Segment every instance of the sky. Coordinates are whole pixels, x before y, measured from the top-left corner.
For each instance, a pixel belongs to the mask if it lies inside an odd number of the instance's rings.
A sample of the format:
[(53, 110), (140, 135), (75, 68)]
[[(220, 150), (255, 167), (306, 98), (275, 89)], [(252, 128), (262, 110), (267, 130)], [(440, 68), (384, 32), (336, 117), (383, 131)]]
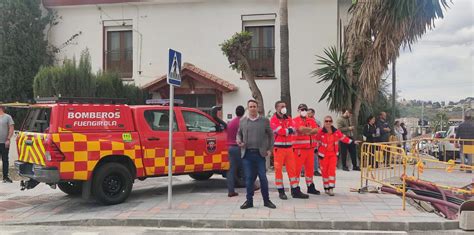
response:
[(415, 99), (419, 100), (444, 101), (458, 101), (467, 97), (474, 97), (474, 0), (448, 0), (450, 7), (445, 12), (444, 18), (435, 20), (435, 29), (427, 31), (418, 42), (413, 45), (411, 51), (407, 48), (402, 50), (396, 64), (397, 88), (399, 99), (404, 98), (408, 100)]

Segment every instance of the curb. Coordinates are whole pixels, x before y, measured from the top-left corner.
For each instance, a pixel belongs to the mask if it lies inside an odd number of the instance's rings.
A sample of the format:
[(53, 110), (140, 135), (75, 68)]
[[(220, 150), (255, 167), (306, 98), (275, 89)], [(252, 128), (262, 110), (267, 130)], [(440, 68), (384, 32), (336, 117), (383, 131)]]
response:
[(41, 225), (64, 226), (136, 226), (143, 227), (198, 228), (231, 228), (240, 229), (244, 228), (251, 229), (286, 229), (309, 230), (362, 230), (393, 231), (424, 231), (455, 230), (459, 229), (459, 221), (425, 222), (400, 222), (378, 221), (325, 221), (303, 220), (294, 220), (290, 221), (286, 220), (224, 220), (202, 219), (84, 219), (82, 220), (48, 221), (40, 222), (18, 223), (8, 223), (2, 225)]

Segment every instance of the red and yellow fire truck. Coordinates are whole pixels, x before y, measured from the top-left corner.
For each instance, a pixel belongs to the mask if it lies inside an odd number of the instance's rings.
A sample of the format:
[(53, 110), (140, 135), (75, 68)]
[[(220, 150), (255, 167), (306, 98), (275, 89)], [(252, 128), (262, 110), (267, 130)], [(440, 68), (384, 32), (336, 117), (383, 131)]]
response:
[[(21, 176), (29, 178), (21, 187), (29, 189), (41, 182), (57, 187), (64, 192), (71, 195), (81, 195), (85, 198), (92, 196), (104, 204), (117, 204), (126, 200), (130, 193), (135, 179), (142, 180), (149, 177), (168, 175), (168, 155), (169, 105), (145, 105), (133, 106), (117, 103), (112, 99), (103, 99), (92, 102), (82, 99), (63, 99), (36, 104), (31, 106), (17, 138), (17, 143), (19, 160), (15, 162)], [(207, 180), (215, 173), (224, 173), (229, 167), (225, 132), (216, 119), (196, 109), (174, 106), (173, 143), (173, 175), (188, 174), (196, 180)]]

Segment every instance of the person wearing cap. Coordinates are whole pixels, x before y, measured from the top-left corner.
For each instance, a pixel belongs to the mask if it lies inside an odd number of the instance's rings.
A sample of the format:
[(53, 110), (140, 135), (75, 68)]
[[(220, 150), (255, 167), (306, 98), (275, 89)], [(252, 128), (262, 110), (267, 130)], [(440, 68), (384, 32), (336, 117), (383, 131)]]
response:
[[(304, 165), (305, 171), (305, 180), (307, 187), (307, 193), (312, 194), (318, 195), (321, 193), (315, 187), (313, 180), (314, 173), (312, 169), (314, 169), (314, 149), (316, 145), (316, 140), (311, 137), (318, 133), (319, 129), (320, 129), (315, 120), (307, 117), (308, 107), (306, 104), (300, 104), (298, 107), (298, 111), (299, 115), (293, 119), (294, 124), (296, 131), (296, 135), (294, 136), (293, 147), (293, 153), (296, 160), (296, 173), (299, 181), (299, 176), (301, 171)], [(301, 193), (299, 186), (291, 192), (301, 196), (309, 197), (307, 196), (309, 195)]]
[[(339, 142), (348, 143), (354, 142), (340, 131), (333, 126), (333, 120), (331, 116), (326, 116), (324, 119), (324, 127), (320, 130), (316, 136), (316, 140), (319, 141), (318, 154), (320, 158), (320, 165), (322, 173), (323, 184), (326, 195), (327, 194), (330, 196), (334, 196), (333, 188), (335, 188), (336, 178), (335, 180), (336, 172), (336, 168), (339, 151)], [(356, 144), (359, 144), (359, 141), (355, 141)]]
[(270, 121), (270, 125), (273, 131), (275, 139), (273, 151), (274, 157), (275, 183), (279, 193), (279, 199), (286, 200), (288, 199), (285, 193), (283, 178), (283, 166), (285, 166), (290, 182), (291, 189), (298, 186), (297, 176), (295, 174), (295, 165), (296, 163), (293, 155), (292, 146), (292, 138), (295, 131), (292, 118), (287, 114), (286, 104), (282, 101), (276, 101), (275, 106), (276, 111)]

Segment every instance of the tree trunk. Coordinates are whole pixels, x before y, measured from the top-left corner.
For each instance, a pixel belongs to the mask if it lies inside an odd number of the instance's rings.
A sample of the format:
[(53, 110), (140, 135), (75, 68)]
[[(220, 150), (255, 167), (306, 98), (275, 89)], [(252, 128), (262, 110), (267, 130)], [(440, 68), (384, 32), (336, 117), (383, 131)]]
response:
[(354, 126), (353, 137), (357, 139), (359, 138), (358, 128), (359, 126), (359, 113), (361, 108), (362, 102), (362, 98), (361, 100), (360, 94), (357, 94), (354, 101), (352, 111), (353, 109), (352, 124)]
[(288, 0), (280, 0), (280, 7), (279, 11), (280, 17), (280, 71), (281, 93), (281, 100), (286, 103), (288, 113), (291, 117), (291, 110), (292, 112), (291, 103), (290, 85), (289, 70), (289, 39), (288, 16)]
[(254, 78), (253, 72), (248, 61), (246, 57), (242, 55), (240, 59), (244, 65), (242, 70), (244, 78), (247, 81), (252, 94), (252, 96), (258, 103), (258, 111), (260, 115), (266, 116), (265, 113), (264, 105), (263, 96), (255, 81), (255, 76)]

